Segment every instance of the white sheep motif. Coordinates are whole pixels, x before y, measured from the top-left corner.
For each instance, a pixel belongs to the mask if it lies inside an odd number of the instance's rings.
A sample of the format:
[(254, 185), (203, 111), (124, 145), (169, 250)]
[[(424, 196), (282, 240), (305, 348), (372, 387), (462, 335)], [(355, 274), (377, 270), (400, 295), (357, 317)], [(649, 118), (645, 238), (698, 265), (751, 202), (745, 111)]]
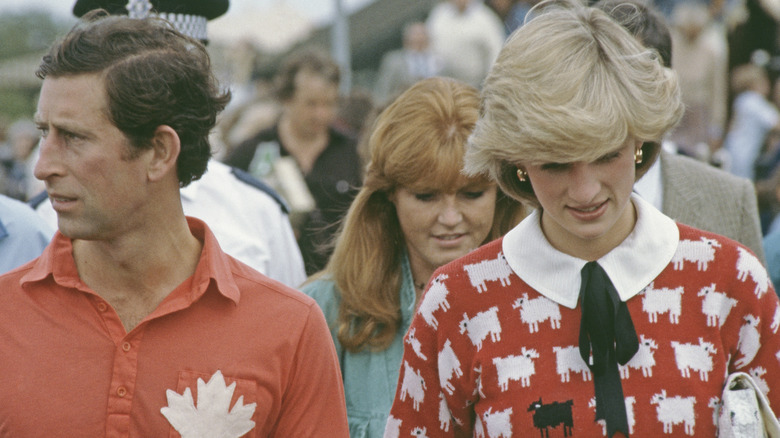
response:
[(677, 396), (671, 398), (667, 397), (666, 390), (661, 390), (661, 393), (652, 395), (651, 404), (656, 404), (657, 420), (663, 423), (663, 429), (665, 434), (672, 434), (674, 425), (683, 423), (685, 432), (689, 436), (694, 436), (695, 419), (694, 406), (696, 401), (694, 396), (685, 397)]
[(506, 357), (499, 357), (493, 358), (493, 362), (496, 368), (499, 386), (502, 392), (508, 391), (508, 385), (510, 380), (520, 380), (522, 388), (530, 386), (530, 377), (535, 374), (535, 370), (534, 359), (540, 358), (538, 352), (534, 349), (527, 349), (522, 346), (521, 355), (510, 355)]
[(416, 427), (411, 431), (410, 435), (414, 437), (421, 438), (428, 438), (427, 432), (427, 428), (423, 427)]
[(405, 343), (409, 344), (412, 348), (416, 355), (421, 359), (425, 361), (427, 358), (422, 352), (422, 346), (420, 341), (416, 338), (415, 333), (416, 329), (412, 328), (407, 334), (405, 341)]
[(474, 437), (477, 438), (485, 438), (485, 432), (483, 424), (480, 416), (476, 415), (474, 426)]
[(681, 303), (684, 290), (682, 286), (673, 289), (667, 288), (654, 289), (654, 282), (651, 282), (643, 291), (642, 303), (643, 311), (648, 314), (649, 322), (653, 323), (657, 323), (658, 314), (668, 313), (670, 323), (674, 324), (678, 324), (681, 313)]
[(486, 281), (500, 281), (501, 286), (506, 286), (510, 284), (510, 278), (512, 271), (505, 258), (502, 252), (498, 252), (497, 258), (493, 259), (483, 260), (477, 263), (464, 265), (464, 269), (467, 273), (472, 286), (476, 287), (478, 294), (487, 291)]
[(658, 346), (653, 339), (647, 338), (643, 335), (640, 335), (639, 349), (631, 359), (624, 365), (619, 365), (619, 369), (621, 378), (625, 379), (629, 378), (629, 372), (630, 368), (641, 369), (644, 377), (652, 377), (652, 370), (656, 363), (654, 356), (654, 350), (658, 350)]
[(770, 328), (773, 332), (775, 335), (780, 327), (780, 305), (777, 305), (775, 311), (772, 323), (771, 322)]
[(404, 361), (404, 376), (402, 382), (400, 397), (400, 401), (406, 401), (407, 395), (410, 396), (413, 402), (413, 408), (415, 411), (419, 411), (420, 404), (423, 400), (425, 395), (426, 384), (419, 371), (412, 368), (407, 361)]
[(440, 429), (446, 432), (448, 431), (452, 420), (451, 414), (446, 401), (444, 397), (444, 394), (440, 392), (439, 418), (440, 425)]
[(736, 306), (738, 300), (728, 297), (725, 293), (716, 291), (714, 282), (710, 285), (704, 287), (698, 292), (697, 296), (705, 298), (702, 301), (702, 311), (707, 317), (707, 325), (711, 327), (722, 327), (732, 308)]
[(760, 336), (757, 328), (760, 321), (759, 317), (749, 314), (744, 317), (744, 322), (740, 329), (738, 339), (737, 349), (744, 356), (735, 362), (736, 368), (741, 368), (752, 362), (760, 347)]
[[(635, 418), (634, 405), (636, 400), (634, 396), (627, 396), (624, 400), (629, 429), (629, 434), (634, 434), (634, 427), (636, 423)], [(603, 431), (603, 435), (606, 436), (607, 434), (607, 426), (605, 420), (601, 419), (596, 421), (602, 425)], [(596, 406), (596, 402), (595, 398), (591, 398), (588, 404), (588, 407), (595, 410)]]
[(763, 377), (767, 372), (766, 368), (759, 366), (749, 370), (748, 373), (754, 380), (758, 388), (766, 395), (767, 395), (770, 389), (768, 383)]
[(446, 312), (450, 307), (447, 297), (449, 292), (444, 283), (448, 276), (445, 274), (439, 274), (433, 279), (429, 288), (425, 293), (419, 306), (418, 311), (429, 326), (435, 329), (438, 327), (438, 322), (433, 313), (440, 309)]
[(759, 260), (747, 250), (741, 247), (738, 247), (739, 256), (737, 262), (738, 280), (745, 281), (749, 276), (756, 284), (754, 292), (759, 299), (768, 291), (770, 279), (767, 272)]
[(438, 355), (438, 367), (440, 383), (441, 388), (447, 391), (451, 396), (453, 393), (454, 387), (450, 381), (453, 376), (461, 377), (463, 374), (460, 362), (451, 346), (451, 342), (447, 338), (441, 351)]
[(396, 418), (389, 414), (385, 427), (384, 438), (399, 438), (400, 434), (400, 428), (402, 424), (402, 420)]
[(560, 329), (561, 315), (559, 305), (553, 301), (543, 296), (532, 299), (529, 298), (527, 293), (523, 293), (521, 297), (515, 300), (512, 306), (513, 309), (519, 309), (522, 322), (528, 324), (530, 333), (538, 332), (539, 329), (538, 324), (549, 319), (552, 329)]
[(564, 347), (556, 346), (552, 347), (556, 357), (556, 371), (561, 377), (561, 382), (570, 382), (570, 372), (581, 373), (583, 381), (587, 381), (591, 380), (592, 376), (591, 372), (587, 365), (583, 360), (577, 346), (572, 345)]
[(676, 270), (682, 270), (685, 261), (696, 263), (698, 271), (706, 271), (709, 262), (713, 261), (715, 257), (715, 249), (722, 246), (717, 240), (708, 238), (702, 236), (699, 241), (689, 240), (681, 240), (675, 253), (672, 258), (673, 268)]
[(683, 378), (690, 378), (690, 370), (698, 371), (700, 380), (704, 381), (708, 381), (708, 375), (713, 369), (713, 362), (712, 355), (717, 351), (713, 344), (705, 341), (700, 336), (698, 344), (686, 343), (680, 343), (672, 340), (671, 344), (675, 352), (675, 358), (677, 366)]
[(492, 342), (500, 341), (501, 328), (499, 320), (497, 316), (498, 306), (493, 306), (486, 311), (480, 312), (471, 319), (466, 313), (463, 314), (464, 318), (459, 325), (461, 335), (466, 332), (473, 345), (477, 346), (477, 350), (481, 350), (483, 340), (490, 334)]
[(488, 436), (491, 438), (512, 438), (512, 426), (510, 418), (512, 414), (512, 408), (510, 407), (502, 411), (496, 412), (492, 412), (492, 408), (488, 408), (486, 412), (483, 415), (484, 423), (486, 427)]
[(710, 398), (708, 405), (713, 411), (713, 424), (717, 427), (718, 423), (720, 413), (720, 409), (722, 404), (718, 396), (714, 396)]

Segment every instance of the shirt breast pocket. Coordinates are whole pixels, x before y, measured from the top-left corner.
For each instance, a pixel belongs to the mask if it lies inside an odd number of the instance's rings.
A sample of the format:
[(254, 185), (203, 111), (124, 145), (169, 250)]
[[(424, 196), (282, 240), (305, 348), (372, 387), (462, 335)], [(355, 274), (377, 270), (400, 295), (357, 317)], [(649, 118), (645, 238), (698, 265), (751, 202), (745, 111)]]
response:
[(161, 412), (171, 425), (170, 438), (225, 437), (243, 437), (256, 438), (257, 384), (254, 380), (243, 379), (224, 376), (220, 370), (211, 375), (192, 371), (180, 371), (176, 390), (167, 390), (167, 406), (162, 408)]

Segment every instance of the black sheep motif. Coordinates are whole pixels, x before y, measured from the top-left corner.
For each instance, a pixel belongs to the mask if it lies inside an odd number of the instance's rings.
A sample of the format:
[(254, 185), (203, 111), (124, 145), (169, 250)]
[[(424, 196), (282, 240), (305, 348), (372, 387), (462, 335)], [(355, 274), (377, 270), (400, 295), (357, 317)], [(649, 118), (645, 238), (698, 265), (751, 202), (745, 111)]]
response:
[(573, 424), (572, 410), (573, 400), (569, 400), (562, 403), (556, 402), (549, 404), (543, 404), (541, 397), (538, 401), (531, 403), (528, 409), (528, 413), (534, 411), (533, 418), (534, 427), (540, 430), (541, 438), (549, 438), (549, 427), (556, 427), (562, 424), (565, 437), (570, 436), (572, 432)]

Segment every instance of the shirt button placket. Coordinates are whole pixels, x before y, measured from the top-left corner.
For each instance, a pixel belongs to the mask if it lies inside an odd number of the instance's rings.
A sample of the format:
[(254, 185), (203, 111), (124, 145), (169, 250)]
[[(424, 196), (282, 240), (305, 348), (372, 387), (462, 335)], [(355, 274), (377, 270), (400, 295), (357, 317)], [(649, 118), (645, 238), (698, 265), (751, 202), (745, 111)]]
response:
[(107, 432), (110, 437), (115, 432), (121, 435), (122, 431), (128, 431), (130, 426), (129, 422), (136, 381), (138, 360), (138, 345), (143, 334), (143, 330), (136, 330), (130, 335), (121, 340), (115, 347), (113, 372), (111, 386), (112, 390), (109, 396)]

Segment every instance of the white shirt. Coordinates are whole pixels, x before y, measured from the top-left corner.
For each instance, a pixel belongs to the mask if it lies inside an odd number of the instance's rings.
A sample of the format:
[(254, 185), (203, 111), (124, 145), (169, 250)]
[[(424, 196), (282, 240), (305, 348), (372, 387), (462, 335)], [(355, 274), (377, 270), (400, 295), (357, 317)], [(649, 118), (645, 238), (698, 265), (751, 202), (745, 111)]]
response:
[[(236, 178), (230, 167), (218, 161), (210, 160), (206, 172), (201, 179), (194, 181), (180, 191), (184, 215), (198, 218), (207, 223), (225, 252), (271, 278), (296, 288), (306, 279), (303, 260), (288, 218), (277, 202), (267, 193)], [(38, 214), (53, 227), (57, 228), (57, 218), (50, 202), (42, 202), (37, 209)]]
[[(634, 184), (634, 191), (644, 199), (649, 202), (657, 209), (663, 211), (663, 181), (661, 168), (662, 164), (660, 155), (653, 164), (641, 178)], [(662, 146), (664, 151), (671, 154), (677, 154), (677, 147), (672, 141), (663, 141)]]
[[(596, 262), (605, 270), (622, 300), (626, 301), (638, 293), (655, 279), (669, 264), (679, 244), (679, 230), (675, 222), (637, 195), (632, 195), (631, 199), (637, 211), (637, 221), (633, 230), (619, 245)], [(535, 210), (519, 224), (507, 233), (502, 243), (502, 250), (509, 265), (515, 273), (538, 292), (557, 303), (573, 309), (577, 306), (581, 282), (581, 270), (587, 262), (559, 251), (548, 242), (541, 228), (539, 210)]]
[(450, 1), (441, 2), (433, 8), (426, 23), (429, 32), (432, 50), (443, 60), (443, 75), (453, 77), (479, 88), (502, 47), (505, 39), (505, 33), (503, 24), (496, 14), (480, 0), (473, 0), (462, 14)]

